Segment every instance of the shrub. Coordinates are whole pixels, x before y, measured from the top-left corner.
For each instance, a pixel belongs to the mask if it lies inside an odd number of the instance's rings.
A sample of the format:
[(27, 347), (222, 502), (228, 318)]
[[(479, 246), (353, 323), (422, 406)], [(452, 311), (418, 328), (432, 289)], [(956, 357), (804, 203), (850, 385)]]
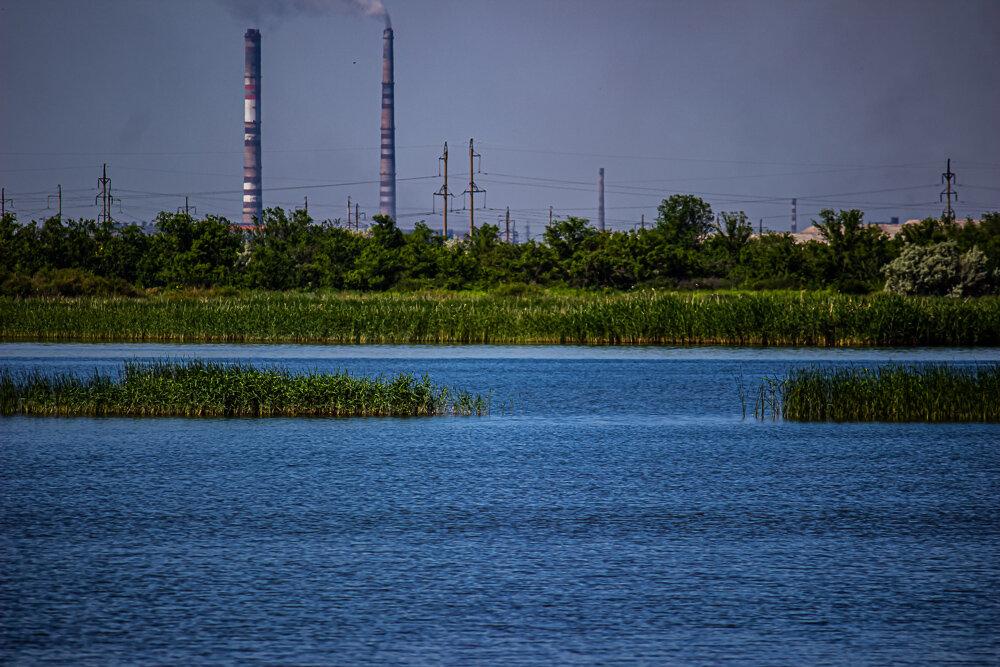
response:
[(883, 270), (887, 278), (885, 288), (887, 292), (904, 295), (963, 296), (977, 296), (989, 293), (994, 290), (997, 282), (997, 274), (989, 271), (985, 255), (974, 246), (967, 252), (961, 254), (955, 242), (949, 241), (926, 246), (907, 245), (896, 259), (889, 263)]

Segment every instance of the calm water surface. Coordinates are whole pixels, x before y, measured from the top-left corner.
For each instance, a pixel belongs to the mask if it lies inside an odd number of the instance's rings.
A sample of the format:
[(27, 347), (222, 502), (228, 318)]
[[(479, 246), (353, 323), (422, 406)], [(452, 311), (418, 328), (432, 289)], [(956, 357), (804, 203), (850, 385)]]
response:
[(1000, 425), (801, 424), (744, 420), (737, 389), (800, 364), (869, 364), (889, 361), (997, 361), (997, 350), (857, 350), (370, 346), (44, 345), (0, 344), (0, 365), (60, 372), (110, 371), (129, 358), (203, 358), (366, 374), (427, 373), (437, 382), (493, 394), (496, 410), (486, 418), (366, 419), (0, 419), (0, 662), (7, 664), (831, 664), (1000, 664)]

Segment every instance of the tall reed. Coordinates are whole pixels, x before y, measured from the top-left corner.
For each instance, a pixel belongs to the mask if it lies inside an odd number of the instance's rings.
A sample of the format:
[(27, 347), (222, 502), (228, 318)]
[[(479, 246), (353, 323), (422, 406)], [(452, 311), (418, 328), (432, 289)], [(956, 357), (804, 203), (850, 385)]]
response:
[(117, 376), (94, 373), (85, 379), (68, 374), (50, 376), (34, 371), (16, 373), (0, 368), (0, 415), (76, 416), (194, 416), (217, 417), (317, 416), (422, 416), (446, 414), (479, 415), (489, 412), (489, 398), (433, 385), (426, 376), (418, 380), (406, 374), (393, 378), (354, 377), (345, 372), (293, 374), (286, 371), (200, 361), (183, 362), (163, 361), (147, 363), (126, 362)]
[(583, 344), (641, 345), (678, 344), (849, 346), (1000, 345), (1000, 299), (993, 297), (974, 299), (919, 298), (881, 294), (861, 296), (800, 292), (671, 293), (651, 290), (622, 293), (546, 293), (517, 296), (475, 293), (369, 294), (304, 294), (258, 293), (243, 297), (164, 298), (0, 299), (0, 340), (53, 340), (201, 342), (245, 342)]
[(953, 366), (944, 364), (906, 365), (890, 364), (873, 368), (859, 368), (815, 367), (794, 369), (784, 378), (767, 378), (760, 384), (754, 415), (763, 419), (768, 415), (796, 421), (973, 422), (1000, 422), (1000, 363), (970, 367)]

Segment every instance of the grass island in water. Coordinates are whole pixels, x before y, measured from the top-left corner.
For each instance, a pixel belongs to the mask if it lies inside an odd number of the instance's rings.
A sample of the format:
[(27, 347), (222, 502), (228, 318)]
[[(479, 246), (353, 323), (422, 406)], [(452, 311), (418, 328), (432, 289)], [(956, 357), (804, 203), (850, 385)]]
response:
[(36, 371), (15, 373), (0, 368), (0, 415), (71, 416), (185, 416), (218, 417), (318, 416), (423, 416), (447, 414), (482, 415), (489, 411), (489, 398), (433, 385), (426, 376), (419, 380), (405, 374), (392, 378), (355, 377), (343, 372), (294, 374), (284, 371), (198, 361), (184, 362), (163, 361), (146, 363), (126, 362), (116, 376), (95, 373), (83, 379), (69, 374), (49, 376)]
[(916, 422), (1000, 422), (1000, 364), (995, 363), (971, 367), (931, 364), (909, 366), (890, 364), (874, 368), (845, 368), (817, 367), (793, 369), (785, 378), (765, 379), (760, 387), (755, 408), (755, 415), (763, 419), (768, 414), (775, 418), (797, 421)]

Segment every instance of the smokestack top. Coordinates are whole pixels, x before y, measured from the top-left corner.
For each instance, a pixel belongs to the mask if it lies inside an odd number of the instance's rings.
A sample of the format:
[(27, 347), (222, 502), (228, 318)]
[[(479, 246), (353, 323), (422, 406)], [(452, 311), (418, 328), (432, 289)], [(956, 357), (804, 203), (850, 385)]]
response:
[(253, 28), (248, 28), (245, 34), (245, 39), (260, 39), (260, 33), (259, 29)]

